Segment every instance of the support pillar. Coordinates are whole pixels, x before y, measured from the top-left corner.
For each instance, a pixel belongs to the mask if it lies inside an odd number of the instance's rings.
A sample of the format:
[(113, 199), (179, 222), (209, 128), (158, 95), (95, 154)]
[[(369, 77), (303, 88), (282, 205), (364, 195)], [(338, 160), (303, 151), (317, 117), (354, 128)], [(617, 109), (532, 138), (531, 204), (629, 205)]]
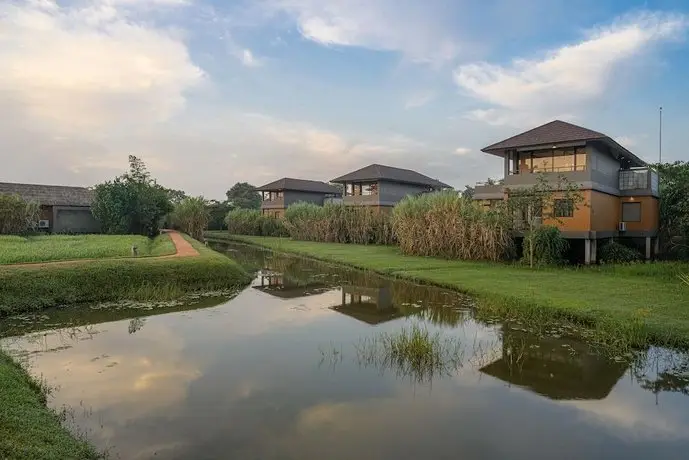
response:
[(592, 240), (587, 238), (586, 240), (585, 238), (585, 264), (590, 266), (591, 262), (591, 244)]
[(597, 239), (592, 239), (591, 242), (591, 249), (590, 260), (592, 264), (596, 264), (597, 262)]
[(646, 260), (651, 260), (652, 252), (652, 238), (650, 237), (646, 237), (645, 246), (646, 251), (645, 252)]
[(658, 256), (660, 253), (660, 238), (657, 236), (656, 238), (655, 236), (654, 253), (656, 258), (658, 258)]

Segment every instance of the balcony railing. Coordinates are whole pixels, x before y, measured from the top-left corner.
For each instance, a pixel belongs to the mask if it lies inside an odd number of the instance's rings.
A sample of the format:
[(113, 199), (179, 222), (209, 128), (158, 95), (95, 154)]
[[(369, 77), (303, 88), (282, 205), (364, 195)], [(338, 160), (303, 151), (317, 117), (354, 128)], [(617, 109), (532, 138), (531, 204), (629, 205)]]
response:
[(657, 172), (649, 168), (632, 168), (634, 169), (622, 170), (619, 171), (619, 190), (623, 191), (636, 190), (650, 190), (654, 193), (658, 193), (658, 176)]

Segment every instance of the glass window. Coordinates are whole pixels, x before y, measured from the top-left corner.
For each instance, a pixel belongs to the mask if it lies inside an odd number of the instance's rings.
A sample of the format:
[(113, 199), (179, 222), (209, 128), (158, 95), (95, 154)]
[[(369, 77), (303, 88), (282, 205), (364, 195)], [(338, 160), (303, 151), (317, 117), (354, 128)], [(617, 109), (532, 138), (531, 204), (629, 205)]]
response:
[(352, 196), (353, 194), (353, 184), (351, 183), (346, 183), (345, 191), (345, 195), (348, 196)]
[(574, 204), (573, 200), (569, 199), (557, 199), (554, 203), (554, 209), (555, 217), (561, 218), (573, 217), (574, 213)]
[(587, 155), (585, 149), (576, 149), (575, 160), (576, 164), (575, 169), (577, 171), (583, 171), (587, 170)]
[(569, 149), (567, 150), (557, 150), (553, 152), (553, 166), (554, 172), (567, 172), (575, 170), (575, 155), (573, 149)]
[(360, 196), (362, 193), (362, 187), (360, 183), (358, 184), (353, 184), (354, 191), (354, 195), (356, 196)]
[(553, 172), (553, 157), (552, 152), (548, 151), (549, 152), (537, 152), (533, 154), (532, 163), (533, 161), (532, 171), (533, 173), (546, 172)]
[(367, 184), (362, 184), (362, 195), (370, 196), (373, 195), (378, 195), (378, 184), (376, 183), (371, 183)]
[(637, 202), (627, 202), (622, 204), (622, 222), (641, 222), (641, 203)]
[(519, 154), (518, 172), (523, 174), (527, 174), (532, 172), (532, 152), (523, 152)]

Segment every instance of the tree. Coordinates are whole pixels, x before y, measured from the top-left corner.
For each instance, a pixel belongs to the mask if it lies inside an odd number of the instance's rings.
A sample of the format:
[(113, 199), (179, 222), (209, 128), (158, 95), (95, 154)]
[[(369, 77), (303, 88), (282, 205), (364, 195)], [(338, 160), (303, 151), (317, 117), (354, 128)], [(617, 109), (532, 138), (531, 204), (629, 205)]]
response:
[(207, 201), (201, 196), (199, 197), (187, 197), (175, 206), (172, 215), (172, 220), (182, 231), (188, 234), (193, 238), (199, 240), (203, 240), (203, 233), (206, 229), (210, 218), (210, 214), (207, 208)]
[(475, 192), (475, 187), (469, 186), (470, 185), (465, 185), (465, 189), (461, 193), (461, 195), (465, 198), (469, 199), (473, 199)]
[(660, 176), (660, 228), (665, 252), (685, 259), (689, 258), (689, 162), (682, 162), (678, 161), (673, 163), (656, 164), (655, 166)]
[(181, 190), (172, 189), (164, 188), (165, 191), (168, 196), (170, 202), (174, 205), (176, 205), (183, 201), (187, 196), (185, 192)]
[(226, 230), (227, 226), (225, 219), (226, 215), (234, 208), (226, 201), (210, 200), (207, 204), (207, 209), (210, 216), (208, 227), (209, 230)]
[(168, 194), (151, 176), (142, 160), (130, 154), (129, 159), (130, 168), (128, 172), (110, 181), (97, 185), (94, 190), (95, 196), (92, 211), (104, 232), (114, 234), (139, 234), (153, 236), (158, 234), (162, 220), (172, 209)]
[(562, 223), (560, 216), (564, 213), (574, 213), (583, 202), (585, 197), (579, 192), (579, 187), (560, 174), (555, 181), (550, 181), (544, 173), (539, 173), (535, 185), (507, 190), (508, 196), (507, 204), (515, 219), (515, 229), (524, 232), (524, 250), (525, 256), (531, 268), (535, 265), (537, 244), (536, 231), (544, 222), (551, 221)]
[(236, 183), (231, 189), (226, 192), (227, 202), (232, 208), (253, 209), (259, 209), (262, 202), (261, 195), (257, 192), (255, 187), (245, 182), (240, 183)]

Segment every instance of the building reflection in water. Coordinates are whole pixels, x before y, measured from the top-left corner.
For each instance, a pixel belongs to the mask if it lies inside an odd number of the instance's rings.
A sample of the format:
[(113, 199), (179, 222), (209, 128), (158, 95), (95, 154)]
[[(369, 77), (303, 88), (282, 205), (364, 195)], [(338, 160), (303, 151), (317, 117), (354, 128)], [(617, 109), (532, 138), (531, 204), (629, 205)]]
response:
[(512, 330), (506, 324), (503, 329), (502, 357), (480, 369), (482, 373), (554, 400), (601, 400), (606, 398), (628, 368), (627, 364), (612, 361), (594, 353), (587, 344), (571, 339), (534, 336), (525, 332)]
[(341, 304), (330, 308), (335, 311), (371, 325), (375, 325), (406, 316), (407, 315), (394, 306), (392, 292), (389, 286), (379, 287), (369, 287), (345, 285), (341, 287), (342, 293), (342, 297)]

